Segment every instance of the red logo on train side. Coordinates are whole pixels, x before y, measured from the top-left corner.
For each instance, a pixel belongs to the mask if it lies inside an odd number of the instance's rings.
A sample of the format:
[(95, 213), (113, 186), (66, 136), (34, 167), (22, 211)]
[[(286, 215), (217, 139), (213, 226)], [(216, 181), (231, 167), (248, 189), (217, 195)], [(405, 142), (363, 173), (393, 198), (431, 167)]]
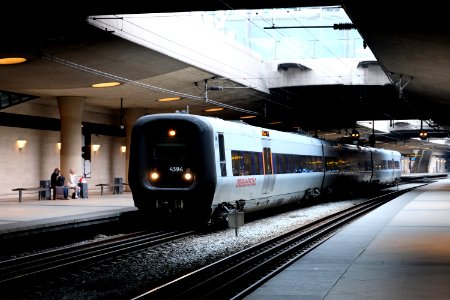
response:
[(252, 177), (253, 178), (241, 178), (237, 179), (236, 186), (237, 187), (242, 187), (255, 186), (256, 184), (256, 178)]

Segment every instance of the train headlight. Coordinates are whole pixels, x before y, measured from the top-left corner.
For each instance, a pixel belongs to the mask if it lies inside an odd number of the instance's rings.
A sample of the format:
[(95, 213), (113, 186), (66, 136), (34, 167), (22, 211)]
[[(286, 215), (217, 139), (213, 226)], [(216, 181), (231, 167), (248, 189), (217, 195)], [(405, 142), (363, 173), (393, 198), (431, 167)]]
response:
[(158, 180), (160, 175), (159, 174), (157, 171), (152, 171), (150, 174), (150, 178), (153, 182), (154, 181)]
[(185, 172), (183, 176), (186, 181), (191, 181), (192, 179), (192, 174), (189, 172)]
[(168, 129), (168, 136), (172, 137), (176, 136), (176, 131), (174, 129), (170, 129), (169, 131)]

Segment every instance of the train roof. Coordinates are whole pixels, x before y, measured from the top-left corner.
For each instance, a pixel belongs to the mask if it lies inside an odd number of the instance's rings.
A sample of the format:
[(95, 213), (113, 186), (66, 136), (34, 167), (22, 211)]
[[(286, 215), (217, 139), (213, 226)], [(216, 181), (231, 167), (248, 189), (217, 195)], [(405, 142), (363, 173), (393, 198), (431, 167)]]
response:
[(300, 141), (306, 144), (315, 144), (320, 145), (328, 142), (313, 137), (298, 133), (294, 132), (287, 132), (251, 125), (250, 125), (242, 121), (234, 121), (224, 120), (219, 118), (198, 116), (206, 119), (212, 126), (216, 131), (229, 132), (238, 133), (242, 135), (248, 134), (250, 136), (258, 136), (270, 138), (279, 140), (290, 141), (295, 139), (295, 141)]
[(215, 131), (226, 132), (235, 132), (241, 134), (247, 134), (250, 136), (256, 136), (266, 134), (267, 137), (289, 141), (295, 138), (296, 141), (301, 141), (308, 144), (320, 144), (341, 147), (351, 150), (372, 151), (370, 152), (395, 155), (401, 156), (400, 152), (381, 148), (370, 147), (348, 144), (339, 144), (317, 138), (294, 132), (287, 132), (251, 125), (239, 120), (234, 121), (221, 119), (216, 117), (198, 115), (182, 113), (161, 113), (157, 114), (147, 115), (137, 120), (136, 124), (143, 122), (149, 119), (162, 119), (166, 117), (176, 119), (198, 119), (210, 125)]

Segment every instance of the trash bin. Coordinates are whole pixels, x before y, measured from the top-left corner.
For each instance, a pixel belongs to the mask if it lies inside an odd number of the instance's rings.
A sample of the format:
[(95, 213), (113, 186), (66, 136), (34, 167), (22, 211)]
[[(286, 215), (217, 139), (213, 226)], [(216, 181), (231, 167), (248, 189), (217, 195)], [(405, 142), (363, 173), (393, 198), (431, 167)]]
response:
[(114, 181), (114, 192), (112, 193), (117, 194), (122, 194), (123, 192), (123, 179), (121, 178), (115, 178)]
[(83, 198), (88, 198), (88, 184), (86, 183), (78, 183), (78, 184), (80, 188), (80, 197)]
[(39, 191), (39, 199), (50, 200), (51, 196), (50, 193), (50, 180), (40, 180), (40, 186), (41, 188), (45, 188), (47, 189), (43, 191)]

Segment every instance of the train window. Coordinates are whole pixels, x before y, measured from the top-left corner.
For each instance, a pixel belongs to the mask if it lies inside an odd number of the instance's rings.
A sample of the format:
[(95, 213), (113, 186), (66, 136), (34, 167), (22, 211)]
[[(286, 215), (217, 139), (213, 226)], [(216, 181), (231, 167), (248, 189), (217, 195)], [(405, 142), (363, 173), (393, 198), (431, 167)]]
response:
[(263, 173), (262, 168), (262, 155), (261, 153), (253, 152), (252, 155), (252, 174), (255, 175), (259, 175)]
[(259, 175), (262, 174), (262, 170), (261, 166), (262, 158), (261, 153), (256, 152), (232, 150), (231, 155), (232, 153), (232, 168), (233, 176)]
[(322, 157), (318, 156), (308, 156), (307, 167), (308, 165), (308, 172), (323, 172), (323, 164)]
[(295, 156), (293, 155), (287, 155), (287, 173), (295, 173), (294, 162)]
[(232, 168), (233, 176), (238, 176), (240, 175), (241, 165), (241, 161), (243, 157), (241, 153), (241, 151), (232, 151), (231, 155), (233, 156), (231, 157), (232, 163)]
[(293, 172), (296, 173), (301, 173), (303, 170), (302, 164), (302, 160), (300, 155), (294, 155), (294, 168)]
[(394, 168), (396, 169), (400, 169), (400, 162), (398, 161), (394, 161)]
[(394, 164), (392, 160), (391, 161), (387, 161), (388, 165), (388, 169), (394, 169)]
[(252, 153), (248, 152), (244, 152), (243, 155), (243, 162), (242, 175), (253, 175), (251, 174), (252, 166)]
[(263, 149), (264, 157), (263, 155), (264, 167), (264, 174), (273, 174), (272, 169), (272, 156), (271, 149), (267, 147), (264, 147)]
[(302, 159), (302, 165), (303, 167), (302, 172), (304, 172), (308, 173), (313, 171), (313, 167), (311, 157), (309, 156), (304, 156)]
[[(273, 165), (273, 174), (301, 173), (316, 172), (324, 172), (323, 158), (320, 156), (296, 155), (290, 154), (272, 153)], [(254, 152), (232, 150), (232, 166), (233, 176), (258, 175), (263, 174), (263, 164), (262, 153)], [(266, 173), (264, 174), (271, 174), (271, 169), (270, 148), (264, 148), (264, 166)], [(338, 170), (339, 164), (337, 158), (328, 158), (327, 163), (327, 172), (334, 172)]]
[(274, 164), (273, 169), (276, 174), (296, 173), (317, 172), (323, 172), (324, 169), (323, 164), (323, 160), (321, 156), (296, 155), (290, 154), (283, 154), (277, 153), (273, 154), (273, 158)]
[(358, 157), (358, 153), (350, 152), (347, 154), (349, 155), (348, 162), (348, 171), (354, 172), (359, 171), (359, 164)]
[(388, 169), (387, 162), (386, 160), (379, 160), (375, 161), (375, 166), (376, 170), (383, 170)]
[(287, 158), (285, 154), (273, 154), (273, 159), (274, 163), (273, 170), (274, 168), (274, 173), (279, 174), (288, 173), (287, 170), (287, 162), (286, 160)]
[(156, 144), (154, 148), (154, 159), (185, 159), (187, 153), (185, 144)]
[(219, 133), (218, 135), (219, 149), (219, 156), (220, 162), (221, 176), (227, 176), (226, 163), (225, 152), (224, 141), (224, 137), (223, 133)]

